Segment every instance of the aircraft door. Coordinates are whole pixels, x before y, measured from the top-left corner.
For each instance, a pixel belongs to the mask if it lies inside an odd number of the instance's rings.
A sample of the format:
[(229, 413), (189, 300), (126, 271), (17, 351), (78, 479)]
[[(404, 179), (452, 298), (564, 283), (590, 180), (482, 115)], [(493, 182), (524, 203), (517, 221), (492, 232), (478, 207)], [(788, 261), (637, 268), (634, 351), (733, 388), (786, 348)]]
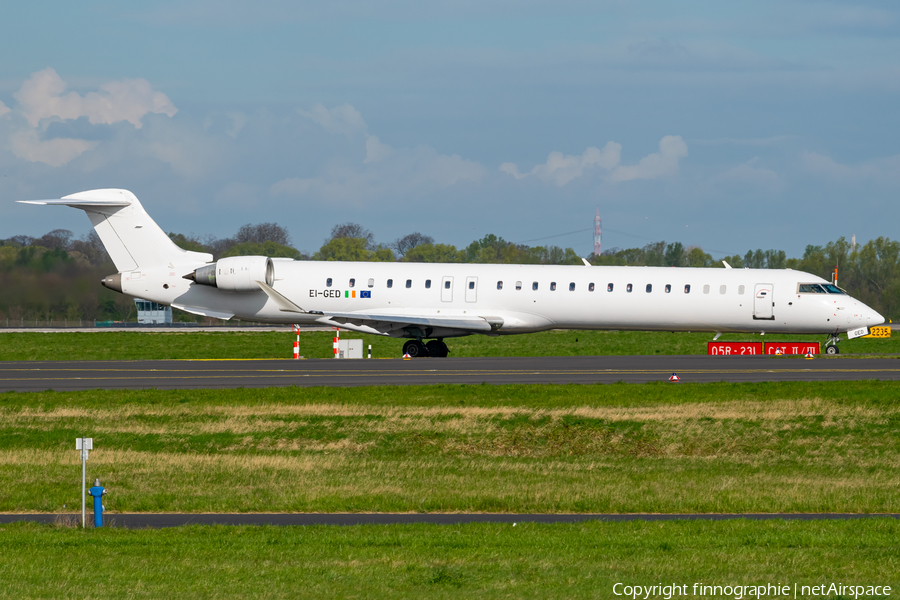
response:
[(442, 278), (441, 291), (441, 300), (444, 302), (452, 302), (453, 296), (453, 276), (446, 276)]
[(466, 285), (465, 296), (466, 301), (471, 303), (476, 302), (477, 298), (477, 277), (467, 277), (466, 281)]
[(773, 284), (756, 284), (754, 291), (754, 306), (753, 319), (758, 320), (774, 320), (774, 305)]

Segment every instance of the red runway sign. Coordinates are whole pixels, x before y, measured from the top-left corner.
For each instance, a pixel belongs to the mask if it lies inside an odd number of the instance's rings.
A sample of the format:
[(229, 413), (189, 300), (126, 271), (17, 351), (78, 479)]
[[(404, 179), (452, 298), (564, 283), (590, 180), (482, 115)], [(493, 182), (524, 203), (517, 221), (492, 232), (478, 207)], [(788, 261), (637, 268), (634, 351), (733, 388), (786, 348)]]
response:
[(774, 355), (779, 354), (778, 350), (780, 349), (780, 354), (787, 355), (804, 355), (808, 352), (815, 354), (820, 354), (820, 344), (817, 342), (765, 342), (765, 354), (770, 355)]
[(761, 355), (763, 352), (763, 342), (708, 342), (708, 355), (729, 356), (742, 356)]

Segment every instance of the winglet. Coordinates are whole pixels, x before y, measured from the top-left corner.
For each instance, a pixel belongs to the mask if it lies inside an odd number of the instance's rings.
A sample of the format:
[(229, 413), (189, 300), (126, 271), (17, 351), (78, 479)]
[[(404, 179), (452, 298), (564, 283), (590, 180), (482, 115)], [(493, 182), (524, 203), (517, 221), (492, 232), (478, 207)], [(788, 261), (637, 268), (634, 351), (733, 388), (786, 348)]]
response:
[(732, 269), (732, 267), (724, 260), (721, 261), (726, 269)]
[(584, 265), (588, 267), (592, 266), (591, 263), (584, 258), (582, 256), (581, 260), (583, 261)]
[(257, 280), (258, 287), (259, 286), (279, 308), (282, 312), (305, 313), (309, 312), (303, 309), (265, 283)]

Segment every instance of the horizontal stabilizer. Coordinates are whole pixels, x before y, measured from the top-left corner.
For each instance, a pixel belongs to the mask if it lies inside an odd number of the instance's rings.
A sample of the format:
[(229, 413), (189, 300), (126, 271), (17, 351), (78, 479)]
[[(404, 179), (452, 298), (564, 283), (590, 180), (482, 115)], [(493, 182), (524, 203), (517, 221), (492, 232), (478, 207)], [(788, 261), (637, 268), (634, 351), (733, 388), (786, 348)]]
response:
[(83, 209), (110, 207), (125, 207), (131, 205), (130, 201), (126, 199), (112, 199), (108, 200), (98, 199), (50, 199), (48, 200), (33, 200), (17, 201), (18, 203), (38, 205), (60, 205)]

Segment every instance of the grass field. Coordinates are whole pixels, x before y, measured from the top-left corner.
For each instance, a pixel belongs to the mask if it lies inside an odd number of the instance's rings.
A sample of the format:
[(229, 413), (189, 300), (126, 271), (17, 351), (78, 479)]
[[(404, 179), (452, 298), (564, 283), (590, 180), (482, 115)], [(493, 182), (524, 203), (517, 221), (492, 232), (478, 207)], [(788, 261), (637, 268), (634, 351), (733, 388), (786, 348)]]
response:
[(0, 512), (73, 512), (80, 499), (80, 463), (72, 439), (83, 435), (95, 438), (87, 473), (110, 489), (105, 505), (112, 512), (405, 512), (900, 512), (900, 382), (800, 383), (746, 384), (542, 385), (339, 388), (283, 388), (252, 390), (121, 391), (6, 393), (0, 397)]
[[(295, 336), (287, 329), (284, 333), (268, 332), (210, 332), (162, 333), (127, 331), (115, 332), (1, 333), (0, 338), (0, 360), (102, 360), (251, 358), (291, 358)], [(511, 356), (579, 356), (590, 355), (705, 354), (712, 334), (700, 333), (568, 331), (548, 331), (529, 335), (490, 337), (477, 335), (447, 340), (453, 357)], [(863, 339), (845, 340), (839, 345), (843, 354), (900, 354), (900, 335), (886, 339)], [(303, 332), (300, 337), (300, 354), (308, 358), (328, 358), (332, 356), (332, 332)], [(374, 358), (395, 358), (401, 356), (403, 340), (345, 332), (342, 337), (363, 339), (365, 346), (372, 345)], [(825, 336), (805, 336), (726, 334), (720, 340), (778, 341), (783, 340), (818, 341), (824, 346)]]
[[(613, 585), (689, 585), (728, 585), (803, 584), (889, 585), (893, 596), (900, 585), (900, 523), (888, 518), (846, 522), (746, 522), (592, 523), (569, 525), (516, 525), (299, 527), (188, 527), (179, 529), (130, 531), (112, 528), (85, 531), (27, 524), (0, 526), (0, 546), (5, 550), (0, 565), (0, 598), (286, 598), (615, 598)], [(738, 597), (715, 594), (706, 598)]]

